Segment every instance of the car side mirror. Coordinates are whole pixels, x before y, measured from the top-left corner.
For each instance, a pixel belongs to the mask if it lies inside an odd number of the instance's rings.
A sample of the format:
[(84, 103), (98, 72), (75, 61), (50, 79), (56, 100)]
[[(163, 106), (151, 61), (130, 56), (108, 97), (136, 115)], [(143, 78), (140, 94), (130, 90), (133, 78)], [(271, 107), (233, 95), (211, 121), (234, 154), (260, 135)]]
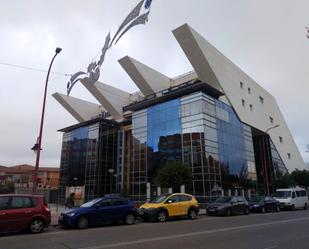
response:
[(171, 200), (169, 200), (165, 203), (170, 204), (174, 202)]

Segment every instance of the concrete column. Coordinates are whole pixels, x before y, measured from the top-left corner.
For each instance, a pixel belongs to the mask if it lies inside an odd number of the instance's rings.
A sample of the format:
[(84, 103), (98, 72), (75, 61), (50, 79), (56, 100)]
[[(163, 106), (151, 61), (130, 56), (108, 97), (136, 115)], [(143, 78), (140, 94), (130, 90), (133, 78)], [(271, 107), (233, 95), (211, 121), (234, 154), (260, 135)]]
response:
[(224, 190), (222, 188), (221, 192), (221, 196), (224, 196)]
[(238, 196), (238, 191), (239, 190), (235, 189), (234, 196)]
[(146, 184), (146, 196), (147, 202), (150, 201), (151, 197), (151, 191), (150, 193), (151, 187), (151, 185), (148, 181)]
[(244, 197), (245, 197), (245, 190), (243, 188), (241, 191), (241, 196)]
[(161, 194), (161, 187), (158, 186), (157, 189), (157, 196), (160, 196)]
[(173, 193), (173, 189), (172, 188), (168, 188), (168, 193), (172, 194)]
[(249, 188), (247, 192), (247, 197), (250, 198), (251, 198), (251, 190)]
[(228, 196), (231, 196), (231, 189), (228, 189)]
[(181, 185), (180, 187), (180, 191), (181, 193), (185, 193), (185, 185)]

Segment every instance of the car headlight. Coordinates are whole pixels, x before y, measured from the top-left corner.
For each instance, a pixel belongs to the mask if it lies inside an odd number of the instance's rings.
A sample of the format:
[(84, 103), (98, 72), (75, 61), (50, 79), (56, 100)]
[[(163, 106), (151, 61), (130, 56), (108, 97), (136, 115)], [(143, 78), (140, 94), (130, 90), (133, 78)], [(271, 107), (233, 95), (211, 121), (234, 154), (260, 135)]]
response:
[(260, 207), (260, 205), (258, 204), (254, 204), (253, 207)]
[(73, 217), (76, 213), (75, 212), (71, 212), (71, 213), (66, 214), (71, 217)]
[(216, 208), (219, 210), (221, 210), (225, 208), (225, 206), (220, 206)]

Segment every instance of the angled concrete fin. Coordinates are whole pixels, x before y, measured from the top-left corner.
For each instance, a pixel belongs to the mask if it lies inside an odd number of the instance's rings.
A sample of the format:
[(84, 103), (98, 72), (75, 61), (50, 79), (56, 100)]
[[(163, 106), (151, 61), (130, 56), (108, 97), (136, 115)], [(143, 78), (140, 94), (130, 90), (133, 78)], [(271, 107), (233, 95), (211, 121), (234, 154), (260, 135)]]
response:
[(86, 101), (73, 97), (69, 96), (59, 93), (54, 93), (52, 96), (79, 122), (84, 122), (91, 119), (92, 118), (101, 114), (100, 106), (97, 104)]
[(122, 119), (122, 108), (130, 103), (130, 95), (129, 93), (101, 82), (97, 82), (93, 84), (86, 79), (81, 80), (82, 83), (87, 89), (99, 102), (107, 111), (114, 119), (119, 120), (117, 119)]
[[(275, 124), (279, 124), (279, 127), (270, 131), (269, 134), (285, 165), (289, 169), (304, 168), (304, 162), (299, 152), (278, 105), (272, 95), (270, 94), (237, 66), (220, 52), (199, 34), (186, 24), (173, 31), (175, 36), (197, 73), (200, 79), (223, 91), (228, 101), (233, 107), (241, 121), (264, 132), (274, 125), (270, 123), (270, 117), (272, 117)], [(285, 137), (285, 142), (280, 144), (279, 137)], [(288, 154), (293, 155), (293, 160), (288, 159)], [(260, 100), (261, 96), (264, 100), (262, 104)]]
[(146, 96), (162, 90), (169, 88), (171, 80), (170, 78), (155, 70), (130, 57), (129, 56), (125, 56), (118, 61), (123, 68), (138, 87), (145, 97)]
[(200, 79), (205, 82), (217, 89), (220, 90), (221, 88), (217, 78), (207, 59), (205, 55), (205, 49), (204, 42), (208, 42), (204, 38), (191, 28), (188, 24), (185, 24), (180, 27), (174, 30), (173, 33), (175, 37), (194, 69)]

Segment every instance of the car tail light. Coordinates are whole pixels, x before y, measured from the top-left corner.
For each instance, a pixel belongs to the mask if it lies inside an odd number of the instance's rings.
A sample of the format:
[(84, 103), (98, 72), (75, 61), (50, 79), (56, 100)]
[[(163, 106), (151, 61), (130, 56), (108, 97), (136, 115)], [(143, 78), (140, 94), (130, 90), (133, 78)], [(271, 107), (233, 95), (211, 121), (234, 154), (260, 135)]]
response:
[(50, 210), (47, 204), (45, 202), (43, 205), (44, 210), (48, 212), (50, 212)]

